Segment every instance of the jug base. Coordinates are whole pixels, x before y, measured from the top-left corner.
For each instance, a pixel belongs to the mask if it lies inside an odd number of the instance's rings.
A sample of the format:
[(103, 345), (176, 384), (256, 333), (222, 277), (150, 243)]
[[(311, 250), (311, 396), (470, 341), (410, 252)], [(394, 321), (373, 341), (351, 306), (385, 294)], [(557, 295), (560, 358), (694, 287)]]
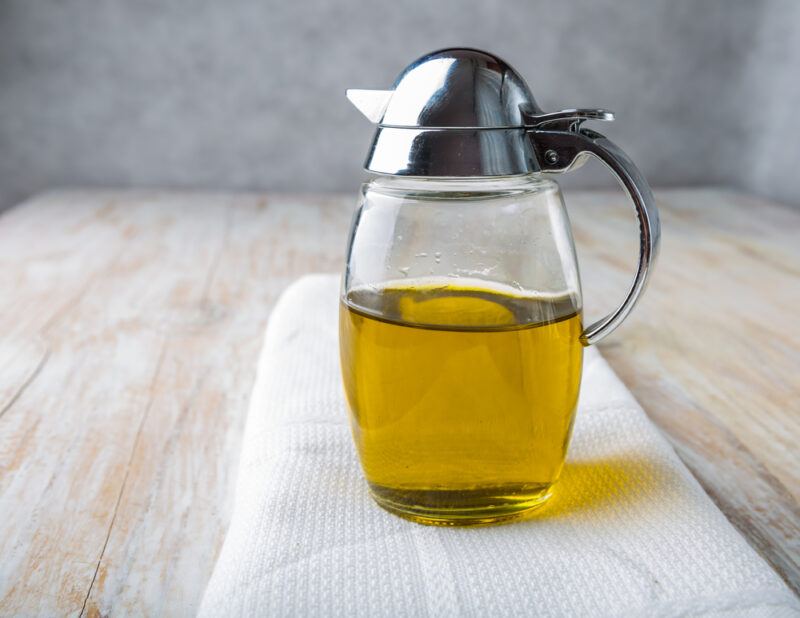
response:
[(379, 506), (391, 513), (419, 524), (438, 526), (479, 526), (506, 523), (523, 518), (545, 504), (552, 495), (552, 484), (538, 485), (532, 488), (528, 485), (523, 493), (518, 488), (500, 487), (465, 490), (398, 490), (370, 484), (370, 493)]

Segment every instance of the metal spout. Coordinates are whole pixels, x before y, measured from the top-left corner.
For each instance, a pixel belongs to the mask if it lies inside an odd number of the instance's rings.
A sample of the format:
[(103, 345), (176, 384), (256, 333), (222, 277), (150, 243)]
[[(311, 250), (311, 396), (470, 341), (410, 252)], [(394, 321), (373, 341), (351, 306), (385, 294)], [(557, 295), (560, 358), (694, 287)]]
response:
[(352, 104), (371, 122), (375, 124), (380, 122), (394, 92), (393, 90), (376, 90), (354, 89), (348, 89), (345, 94)]

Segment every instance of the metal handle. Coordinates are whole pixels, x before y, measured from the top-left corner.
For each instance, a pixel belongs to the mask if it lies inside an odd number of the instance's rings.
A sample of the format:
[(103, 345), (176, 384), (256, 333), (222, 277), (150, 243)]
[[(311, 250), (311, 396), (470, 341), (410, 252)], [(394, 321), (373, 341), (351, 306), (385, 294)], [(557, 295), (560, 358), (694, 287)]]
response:
[(589, 129), (575, 127), (576, 131), (558, 131), (532, 130), (534, 144), (543, 172), (563, 172), (578, 166), (587, 154), (594, 156), (604, 163), (617, 178), (634, 205), (639, 224), (640, 236), (639, 258), (636, 273), (626, 297), (616, 310), (586, 328), (580, 337), (583, 345), (591, 345), (598, 342), (613, 331), (623, 322), (635, 305), (645, 286), (658, 252), (660, 237), (660, 223), (654, 198), (645, 177), (622, 150), (602, 135)]

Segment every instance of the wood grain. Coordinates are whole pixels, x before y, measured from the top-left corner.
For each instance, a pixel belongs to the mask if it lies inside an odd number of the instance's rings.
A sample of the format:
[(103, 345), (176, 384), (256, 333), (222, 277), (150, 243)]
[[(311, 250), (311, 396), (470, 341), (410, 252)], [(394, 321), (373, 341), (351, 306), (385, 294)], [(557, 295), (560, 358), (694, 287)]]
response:
[[(201, 194), (150, 192), (63, 192), (40, 196), (0, 216), (0, 614), (194, 614), (219, 550), (228, 520), (244, 418), (261, 338), (272, 304), (289, 281), (308, 271), (339, 271), (353, 202), (351, 197)], [(800, 470), (797, 445), (800, 438), (800, 339), (793, 325), (800, 299), (800, 213), (720, 189), (658, 192), (665, 238), (654, 281), (631, 320), (601, 348), (608, 359), (726, 515), (796, 590), (800, 589)], [(567, 199), (579, 248), (589, 320), (610, 309), (622, 296), (631, 276), (636, 247), (636, 226), (625, 200), (616, 193), (568, 193)]]

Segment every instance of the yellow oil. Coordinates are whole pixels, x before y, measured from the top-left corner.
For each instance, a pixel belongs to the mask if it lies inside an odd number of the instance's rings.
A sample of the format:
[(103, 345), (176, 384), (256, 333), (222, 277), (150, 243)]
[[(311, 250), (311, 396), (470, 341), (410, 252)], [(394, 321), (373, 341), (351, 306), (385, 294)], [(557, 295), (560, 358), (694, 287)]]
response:
[(340, 335), (342, 371), (356, 445), (374, 498), (386, 509), (419, 522), (444, 525), (489, 523), (517, 517), (546, 501), (563, 465), (578, 397), (582, 365), (581, 314), (569, 297), (526, 296), (498, 286), (460, 285), (444, 282), (413, 281), (353, 290), (341, 300)]

